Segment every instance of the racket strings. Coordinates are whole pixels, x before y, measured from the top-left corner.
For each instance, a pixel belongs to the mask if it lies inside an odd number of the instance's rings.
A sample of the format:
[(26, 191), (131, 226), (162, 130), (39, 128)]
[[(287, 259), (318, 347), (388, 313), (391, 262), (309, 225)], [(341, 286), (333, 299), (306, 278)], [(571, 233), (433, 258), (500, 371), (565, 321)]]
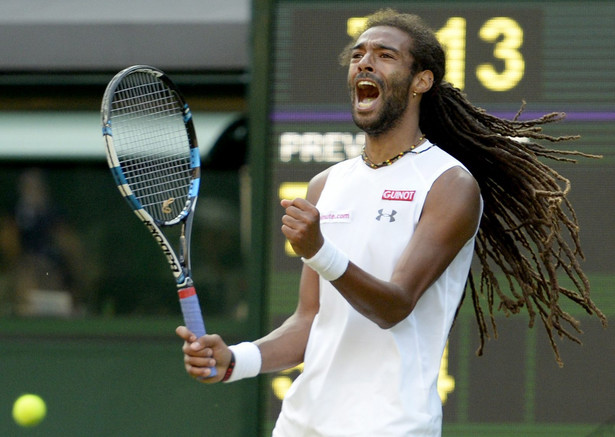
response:
[(185, 208), (193, 176), (189, 146), (190, 142), (185, 128), (183, 107), (173, 91), (161, 81), (149, 74), (137, 73), (126, 77), (115, 92), (111, 113), (114, 143), (119, 161), (129, 186), (144, 208), (156, 219), (162, 221), (169, 221), (181, 215)]

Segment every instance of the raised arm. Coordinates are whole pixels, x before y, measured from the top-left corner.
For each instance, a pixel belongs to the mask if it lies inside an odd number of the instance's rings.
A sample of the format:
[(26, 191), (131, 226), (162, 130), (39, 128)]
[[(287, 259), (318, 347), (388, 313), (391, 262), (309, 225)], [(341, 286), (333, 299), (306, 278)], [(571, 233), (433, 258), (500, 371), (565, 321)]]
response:
[[(331, 282), (335, 287), (356, 310), (385, 329), (393, 326), (408, 316), (424, 292), (442, 273), (469, 239), (475, 234), (480, 218), (480, 191), (474, 178), (460, 167), (454, 167), (443, 173), (433, 185), (427, 198), (417, 228), (395, 267), (390, 281), (379, 280), (350, 262), (342, 276)], [(287, 214), (283, 220), (286, 227), (283, 231), (298, 254), (308, 259), (314, 256), (322, 245), (323, 238), (320, 232), (318, 212), (313, 205), (300, 198), (287, 203)]]
[[(299, 289), (299, 299), (297, 307), (293, 315), (278, 328), (263, 338), (255, 342), (259, 347), (263, 358), (262, 372), (266, 373), (292, 367), (303, 362), (304, 353), (312, 323), (319, 309), (319, 275), (307, 266), (303, 266)], [(316, 204), (319, 198), (327, 178), (327, 171), (316, 176), (310, 181), (306, 198), (306, 203)], [(287, 201), (282, 201), (282, 206), (285, 207)], [(285, 224), (281, 227), (284, 233)]]

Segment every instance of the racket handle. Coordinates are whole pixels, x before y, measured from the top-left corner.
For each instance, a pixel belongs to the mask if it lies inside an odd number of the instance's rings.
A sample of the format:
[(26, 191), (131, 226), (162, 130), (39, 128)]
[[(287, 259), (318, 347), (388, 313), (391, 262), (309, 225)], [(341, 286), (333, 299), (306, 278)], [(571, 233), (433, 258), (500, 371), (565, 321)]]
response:
[[(194, 286), (183, 288), (178, 290), (180, 304), (186, 327), (199, 338), (206, 334), (206, 331), (202, 314), (197, 294)], [(216, 368), (212, 366), (210, 377), (216, 376), (217, 374)]]

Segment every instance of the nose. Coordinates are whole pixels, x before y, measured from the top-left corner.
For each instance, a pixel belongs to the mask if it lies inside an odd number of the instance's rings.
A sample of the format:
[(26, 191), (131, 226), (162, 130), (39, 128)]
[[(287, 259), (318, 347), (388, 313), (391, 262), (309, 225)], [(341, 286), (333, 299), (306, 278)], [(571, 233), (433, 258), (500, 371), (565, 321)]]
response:
[(361, 58), (357, 65), (359, 71), (365, 71), (372, 72), (374, 71), (371, 54), (365, 53)]

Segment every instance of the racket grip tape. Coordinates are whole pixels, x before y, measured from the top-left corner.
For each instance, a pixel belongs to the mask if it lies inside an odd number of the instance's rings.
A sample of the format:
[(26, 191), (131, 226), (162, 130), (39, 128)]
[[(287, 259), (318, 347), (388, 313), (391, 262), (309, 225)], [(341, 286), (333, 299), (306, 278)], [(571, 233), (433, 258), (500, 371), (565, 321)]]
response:
[[(206, 334), (206, 331), (201, 309), (195, 287), (186, 287), (178, 290), (181, 309), (186, 327), (199, 338)], [(217, 375), (216, 368), (212, 366), (210, 378)]]

